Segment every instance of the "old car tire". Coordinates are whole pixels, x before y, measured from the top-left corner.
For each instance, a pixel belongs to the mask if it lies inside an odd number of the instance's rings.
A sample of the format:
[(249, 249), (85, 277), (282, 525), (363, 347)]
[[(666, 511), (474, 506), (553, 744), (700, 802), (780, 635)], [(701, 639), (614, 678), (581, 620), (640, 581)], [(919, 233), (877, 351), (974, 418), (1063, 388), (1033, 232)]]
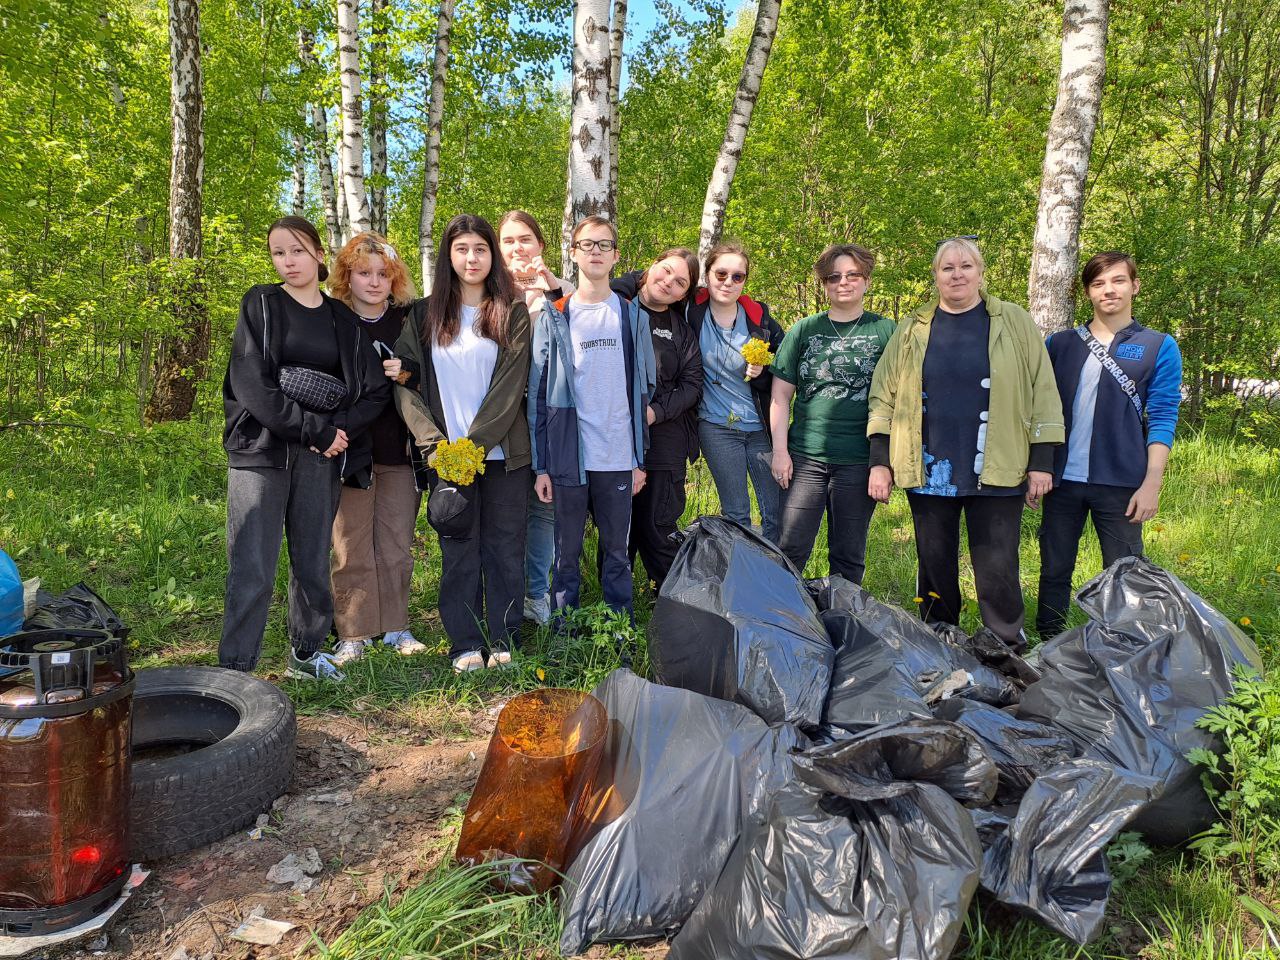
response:
[(135, 861), (150, 861), (201, 847), (250, 825), (289, 787), (295, 759), (296, 723), (292, 701), (277, 686), (242, 672), (213, 667), (193, 666), (138, 670), (134, 698), (132, 740), (134, 755), (132, 769), (131, 850)]

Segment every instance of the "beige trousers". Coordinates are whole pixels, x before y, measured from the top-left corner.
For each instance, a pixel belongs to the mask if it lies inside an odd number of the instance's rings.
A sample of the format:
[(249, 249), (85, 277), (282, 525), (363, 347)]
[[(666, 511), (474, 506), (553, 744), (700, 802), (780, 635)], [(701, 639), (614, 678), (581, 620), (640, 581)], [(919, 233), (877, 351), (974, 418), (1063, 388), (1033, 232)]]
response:
[(343, 486), (334, 525), (331, 567), (335, 629), (340, 640), (365, 640), (390, 631), (406, 629), (408, 622), (407, 612), (413, 565), (411, 547), (421, 497), (415, 489), (412, 467), (405, 465), (374, 465), (371, 488)]

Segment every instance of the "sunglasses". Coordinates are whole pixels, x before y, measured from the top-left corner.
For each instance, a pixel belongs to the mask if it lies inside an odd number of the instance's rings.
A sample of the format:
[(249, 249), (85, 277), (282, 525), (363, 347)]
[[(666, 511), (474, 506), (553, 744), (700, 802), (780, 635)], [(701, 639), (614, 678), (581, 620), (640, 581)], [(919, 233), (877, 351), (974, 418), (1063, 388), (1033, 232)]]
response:
[(741, 272), (732, 272), (722, 269), (711, 271), (716, 280), (722, 282), (729, 279), (732, 283), (737, 284), (745, 282), (747, 275)]
[(864, 273), (856, 271), (847, 271), (843, 273), (834, 272), (823, 276), (823, 282), (829, 285), (837, 284), (842, 280), (853, 282), (868, 279)]
[(573, 242), (574, 249), (589, 252), (597, 250), (604, 252), (609, 252), (615, 250), (617, 245), (613, 240), (607, 239), (598, 240), (589, 239)]

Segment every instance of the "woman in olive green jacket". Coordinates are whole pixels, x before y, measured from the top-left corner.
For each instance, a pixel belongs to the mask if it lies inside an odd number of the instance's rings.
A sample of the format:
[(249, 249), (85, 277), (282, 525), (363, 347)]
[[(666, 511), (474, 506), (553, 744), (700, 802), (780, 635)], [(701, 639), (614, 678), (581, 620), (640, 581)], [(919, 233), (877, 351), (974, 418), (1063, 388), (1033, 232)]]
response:
[(964, 513), (982, 620), (998, 637), (1019, 650), (1026, 645), (1022, 632), (1024, 609), (1018, 567), (1018, 547), (1023, 502), (1035, 509), (1052, 484), (1052, 446), (1064, 442), (1064, 421), (1053, 373), (1041, 335), (1025, 309), (988, 295), (982, 284), (984, 264), (980, 249), (969, 238), (952, 238), (939, 246), (932, 265), (938, 297), (900, 323), (876, 368), (869, 397), (870, 496), (885, 503), (894, 484), (906, 489), (912, 510), (918, 557), (917, 591), (926, 620), (957, 624), (961, 603), (959, 584), (959, 522)]

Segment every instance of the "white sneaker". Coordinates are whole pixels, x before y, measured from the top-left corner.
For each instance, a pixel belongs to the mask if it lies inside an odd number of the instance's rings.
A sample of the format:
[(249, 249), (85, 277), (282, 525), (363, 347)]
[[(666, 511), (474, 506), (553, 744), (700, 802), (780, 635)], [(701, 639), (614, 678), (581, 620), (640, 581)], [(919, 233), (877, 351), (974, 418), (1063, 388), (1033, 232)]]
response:
[(368, 641), (364, 640), (344, 640), (337, 643), (331, 657), (334, 663), (339, 666), (343, 666), (360, 658), (364, 655)]
[(455, 656), (452, 661), (454, 672), (461, 674), (485, 669), (485, 660), (483, 654), (479, 651), (472, 651)]
[(382, 644), (391, 647), (402, 655), (408, 656), (418, 654), (426, 651), (426, 645), (416, 639), (409, 629), (395, 631), (388, 631), (381, 639)]
[(525, 597), (523, 612), (524, 619), (532, 621), (540, 625), (546, 625), (551, 620), (550, 594), (545, 594), (536, 598)]
[(509, 650), (501, 649), (495, 649), (491, 652), (489, 664), (490, 667), (502, 668), (510, 666), (512, 659), (512, 655)]
[(291, 646), (287, 659), (287, 676), (297, 679), (306, 680), (342, 682), (346, 676), (337, 668), (332, 655), (324, 652), (317, 652), (308, 658), (299, 658)]

